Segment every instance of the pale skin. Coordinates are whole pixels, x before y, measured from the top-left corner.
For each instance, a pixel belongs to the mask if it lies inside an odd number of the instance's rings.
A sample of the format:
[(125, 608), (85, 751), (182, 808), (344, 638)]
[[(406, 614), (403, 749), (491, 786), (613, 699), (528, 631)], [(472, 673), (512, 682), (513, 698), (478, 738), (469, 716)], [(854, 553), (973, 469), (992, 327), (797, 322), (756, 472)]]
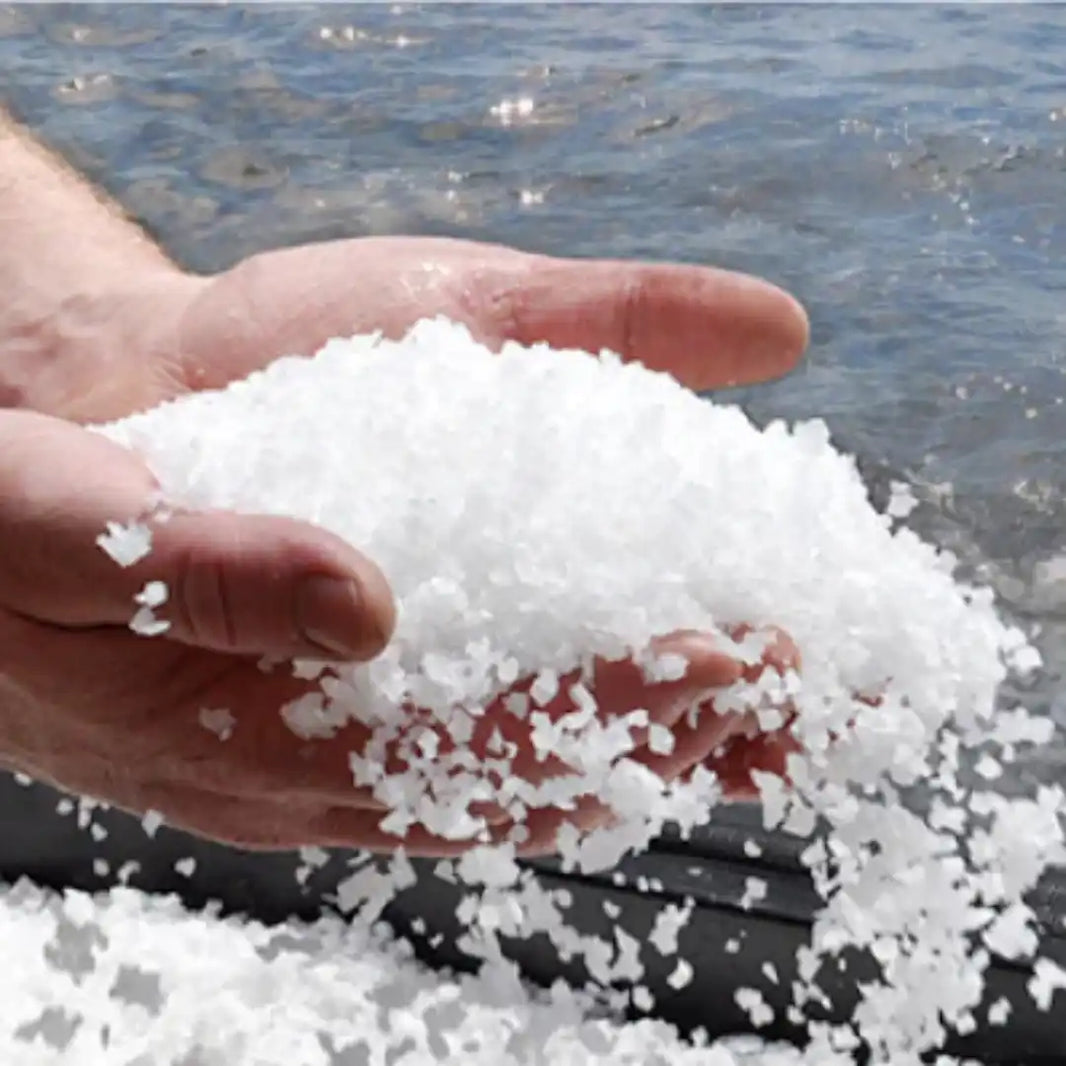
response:
[[(312, 352), (331, 336), (379, 330), (396, 338), (420, 318), (439, 313), (463, 322), (492, 347), (507, 339), (597, 350), (608, 347), (701, 389), (765, 381), (793, 368), (808, 342), (807, 316), (793, 298), (764, 281), (703, 267), (547, 258), (484, 243), (407, 237), (339, 241), (261, 253), (209, 277), (184, 271), (109, 202), (0, 112), (0, 649), (0, 761), (13, 769), (136, 812), (157, 811), (172, 825), (247, 848), (286, 848), (305, 845), (391, 849), (401, 842), (379, 830), (383, 806), (352, 784), (346, 756), (367, 740), (354, 725), (330, 740), (300, 742), (284, 725), (277, 709), (307, 684), (257, 667), (261, 656), (367, 660), (382, 651), (396, 615), (388, 582), (372, 561), (324, 530), (293, 520), (237, 514), (181, 514), (157, 529), (152, 555), (129, 569), (118, 568), (94, 543), (108, 520), (143, 513), (154, 489), (151, 474), (136, 457), (83, 428), (194, 390), (221, 387), (284, 354)], [(654, 756), (639, 735), (636, 756), (669, 780), (704, 762), (719, 773), (729, 795), (748, 795), (753, 767), (783, 772), (786, 743), (780, 736), (750, 738), (749, 723), (713, 713), (713, 692), (739, 678), (743, 667), (705, 634), (665, 635), (661, 647), (687, 656), (690, 670), (682, 681), (650, 686), (630, 663), (598, 664), (595, 688), (604, 715), (645, 707), (676, 734), (672, 756)], [(147, 640), (128, 630), (134, 594), (151, 578), (169, 583), (168, 633)], [(569, 818), (587, 829), (610, 815), (591, 800), (574, 814), (546, 811), (532, 815), (525, 854), (550, 851), (559, 822)], [(521, 724), (494, 707), (472, 745), (477, 752), (492, 724), (504, 724), (520, 747), (513, 770), (531, 778), (550, 770), (536, 764)], [(402, 842), (413, 853), (449, 854), (468, 846), (414, 831)], [(204, 707), (228, 707), (237, 721), (225, 742), (198, 721)], [(778, 634), (758, 669), (794, 667), (796, 650)], [(504, 840), (513, 827), (490, 811), (492, 840)], [(694, 701), (706, 707), (694, 730), (684, 720)], [(549, 710), (565, 714), (565, 694)]]

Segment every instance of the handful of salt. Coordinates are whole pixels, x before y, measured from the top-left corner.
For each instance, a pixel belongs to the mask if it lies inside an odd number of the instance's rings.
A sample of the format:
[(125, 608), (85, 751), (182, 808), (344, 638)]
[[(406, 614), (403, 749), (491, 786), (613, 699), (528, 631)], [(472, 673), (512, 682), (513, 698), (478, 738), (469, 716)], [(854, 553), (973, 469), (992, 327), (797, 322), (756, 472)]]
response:
[[(383, 656), (368, 664), (331, 668), (322, 693), (284, 710), (292, 729), (309, 736), (354, 717), (373, 727), (377, 741), (352, 762), (356, 783), (371, 782), (391, 801), (397, 831), (417, 820), (458, 836), (473, 831), (466, 807), (486, 797), (484, 777), (463, 773), (461, 738), (470, 721), (519, 678), (534, 678), (534, 701), (593, 658), (645, 657), (654, 637), (687, 628), (726, 636), (735, 626), (779, 626), (791, 635), (803, 660), (802, 676), (767, 676), (719, 695), (719, 708), (791, 704), (802, 751), (790, 760), (791, 789), (774, 779), (763, 780), (766, 819), (808, 833), (819, 815), (833, 827), (835, 846), (808, 854), (828, 898), (819, 951), (839, 950), (849, 900), (869, 913), (867, 928), (846, 930), (842, 940), (907, 942), (918, 915), (875, 905), (891, 897), (894, 871), (909, 869), (913, 884), (936, 882), (950, 834), (894, 806), (898, 788), (930, 777), (945, 798), (958, 797), (954, 773), (960, 744), (975, 744), (994, 733), (996, 691), (1013, 661), (1030, 666), (1033, 653), (1022, 635), (998, 617), (991, 594), (956, 583), (953, 560), (873, 509), (853, 461), (834, 450), (822, 422), (756, 428), (739, 409), (698, 398), (667, 376), (602, 355), (509, 345), (493, 355), (456, 324), (422, 321), (399, 343), (372, 336), (330, 341), (314, 358), (285, 358), (222, 391), (196, 394), (100, 429), (145, 457), (168, 504), (294, 516), (318, 523), (349, 541), (381, 566), (398, 599), (398, 630)], [(649, 839), (668, 817), (689, 827), (706, 819), (717, 794), (712, 774), (667, 788), (651, 774), (634, 774), (590, 713), (577, 743), (603, 790), (627, 798), (621, 825), (602, 832), (599, 848), (563, 833), (558, 846), (568, 860), (603, 866)], [(436, 714), (457, 739), (458, 762), (429, 757), (384, 781), (376, 762), (412, 704)], [(966, 881), (939, 945), (946, 969), (966, 960), (974, 910), (990, 901)], [(894, 1000), (880, 998), (900, 1040), (928, 1041), (941, 1019), (923, 1007), (902, 1028)], [(1014, 740), (1043, 738), (1043, 725), (1027, 721)], [(587, 779), (554, 798), (562, 806), (587, 790)], [(907, 953), (886, 953), (901, 980)], [(881, 1032), (886, 1019), (876, 1010), (869, 1025)], [(969, 1010), (969, 991), (950, 1010)], [(1041, 848), (1057, 847), (1050, 828)], [(945, 728), (960, 742), (944, 746)]]

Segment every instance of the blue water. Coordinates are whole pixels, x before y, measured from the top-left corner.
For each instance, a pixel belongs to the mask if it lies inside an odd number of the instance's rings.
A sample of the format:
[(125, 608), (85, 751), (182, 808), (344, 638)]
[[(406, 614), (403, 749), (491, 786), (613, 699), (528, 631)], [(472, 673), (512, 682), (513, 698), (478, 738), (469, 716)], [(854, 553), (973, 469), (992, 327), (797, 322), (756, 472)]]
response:
[[(555, 253), (698, 261), (758, 272), (792, 289), (811, 310), (814, 343), (804, 369), (782, 382), (734, 395), (758, 418), (824, 416), (841, 446), (857, 455), (877, 497), (893, 477), (912, 481), (922, 502), (913, 519), (919, 531), (956, 550), (1027, 624), (1038, 624), (1049, 665), (1029, 699), (1066, 719), (1057, 694), (1066, 664), (1066, 583), (1051, 581), (1066, 535), (1066, 7), (1025, 5), (684, 7), (675, 5), (301, 6), (172, 7), (163, 4), (0, 8), (0, 98), (112, 192), (187, 265), (208, 271), (268, 246), (336, 236), (402, 232), (453, 234)], [(1066, 752), (1055, 749), (1025, 769), (1025, 774), (1060, 774)], [(507, 122), (500, 105), (526, 97), (533, 109)]]

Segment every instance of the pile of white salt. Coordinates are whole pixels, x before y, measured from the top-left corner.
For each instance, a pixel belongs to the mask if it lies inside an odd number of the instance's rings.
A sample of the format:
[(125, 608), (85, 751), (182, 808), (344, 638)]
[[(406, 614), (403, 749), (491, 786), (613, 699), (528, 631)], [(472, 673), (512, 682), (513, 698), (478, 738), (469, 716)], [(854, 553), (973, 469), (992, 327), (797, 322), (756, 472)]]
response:
[[(422, 322), (400, 343), (367, 337), (333, 341), (312, 359), (289, 357), (221, 392), (197, 394), (100, 430), (146, 458), (170, 507), (221, 508), (308, 518), (348, 540), (382, 567), (396, 595), (400, 619), (393, 643), (373, 664), (332, 668), (295, 663), (302, 674), (321, 672), (322, 693), (280, 710), (296, 734), (322, 735), (352, 716), (372, 726), (374, 740), (352, 759), (353, 783), (371, 785), (393, 810), (388, 825), (399, 837), (415, 822), (448, 837), (477, 839), (483, 826), (468, 804), (494, 798), (520, 823), (528, 810), (567, 803), (590, 790), (620, 806), (621, 825), (591, 835), (559, 834), (563, 860), (586, 868), (609, 866), (625, 849), (643, 847), (668, 818), (688, 828), (710, 817), (720, 792), (711, 772), (669, 788), (631, 760), (630, 720), (618, 728), (597, 718), (595, 689), (580, 682), (572, 693), (577, 710), (563, 731), (540, 722), (543, 750), (564, 750), (575, 774), (535, 786), (486, 772), (464, 745), (480, 713), (519, 678), (536, 678), (529, 697), (509, 700), (508, 712), (533, 721), (566, 672), (587, 666), (591, 657), (638, 658), (653, 676), (675, 676), (680, 664), (648, 655), (651, 638), (684, 628), (724, 635), (738, 624), (782, 627), (803, 656), (802, 675), (772, 673), (717, 694), (718, 707), (756, 708), (765, 728), (781, 725), (783, 705), (797, 712), (793, 732), (805, 750), (789, 760), (790, 789), (769, 775), (760, 779), (767, 822), (806, 835), (823, 822), (804, 855), (826, 900), (794, 994), (795, 1012), (817, 995), (817, 959), (859, 944), (882, 964), (883, 978), (864, 987), (852, 1027), (819, 1029), (805, 1061), (827, 1063), (865, 1040), (878, 1062), (914, 1062), (952, 1029), (972, 1029), (989, 953), (1030, 956), (1036, 946), (1023, 896), (1048, 862), (1062, 857), (1062, 792), (1047, 789), (1025, 800), (966, 793), (956, 774), (965, 751), (980, 747), (997, 766), (1027, 743), (1047, 741), (1051, 726), (1019, 709), (997, 711), (997, 688), (1009, 672), (1039, 665), (1023, 633), (1000, 620), (989, 593), (957, 583), (952, 560), (872, 508), (852, 460), (835, 451), (821, 422), (755, 428), (740, 410), (699, 399), (669, 378), (610, 356), (511, 346), (493, 355), (450, 322)], [(498, 960), (498, 937), (546, 930), (555, 942), (603, 959), (602, 945), (575, 942), (559, 911), (513, 863), (514, 845), (477, 849), (451, 875), (488, 888), (465, 906), (469, 949)], [(411, 759), (402, 771), (386, 774), (380, 756), (403, 729), (412, 703), (431, 711), (455, 742), (454, 751)], [(366, 870), (350, 884), (346, 902), (370, 899), (375, 914), (391, 891), (389, 879)], [(899, 790), (918, 782), (933, 795), (927, 815), (913, 814), (899, 803)], [(758, 641), (747, 640), (736, 654), (758, 659)], [(480, 1008), (459, 996), (456, 1009), (473, 1017)], [(397, 883), (407, 880), (401, 856), (392, 866)]]

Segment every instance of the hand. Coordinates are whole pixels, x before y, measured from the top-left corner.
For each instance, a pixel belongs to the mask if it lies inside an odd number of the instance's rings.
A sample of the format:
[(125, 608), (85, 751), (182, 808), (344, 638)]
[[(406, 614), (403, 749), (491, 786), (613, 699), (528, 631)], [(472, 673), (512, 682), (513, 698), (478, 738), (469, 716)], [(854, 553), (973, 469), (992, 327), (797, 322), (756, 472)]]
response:
[[(301, 844), (391, 848), (397, 841), (380, 830), (381, 804), (352, 784), (346, 756), (367, 740), (354, 725), (328, 741), (300, 742), (285, 726), (277, 710), (307, 685), (257, 668), (261, 655), (357, 659), (376, 655), (392, 631), (393, 607), (385, 581), (374, 565), (331, 535), (302, 523), (258, 516), (184, 515), (158, 528), (152, 556), (126, 571), (115, 566), (93, 543), (109, 519), (143, 512), (153, 487), (148, 472), (132, 455), (69, 422), (23, 411), (0, 415), (0, 750), (14, 768), (135, 811), (157, 810), (176, 826), (246, 846), (289, 847)], [(789, 370), (806, 342), (806, 318), (792, 299), (760, 282), (693, 268), (570, 263), (464, 242), (377, 238), (307, 247), (260, 255), (215, 278), (174, 277), (131, 302), (111, 297), (109, 314), (95, 317), (126, 341), (118, 363), (105, 334), (81, 334), (84, 361), (105, 350), (113, 362), (94, 390), (39, 392), (38, 408), (74, 420), (110, 419), (192, 389), (220, 386), (286, 353), (312, 351), (330, 336), (379, 329), (397, 336), (418, 318), (439, 313), (464, 321), (489, 344), (510, 338), (586, 348), (611, 347), (701, 388), (759, 380)], [(655, 765), (666, 777), (682, 773), (727, 741), (738, 725), (709, 713), (697, 737), (686, 736), (678, 710), (735, 678), (740, 667), (701, 636), (679, 635), (675, 647), (691, 661), (689, 676), (674, 685), (646, 686), (627, 664), (601, 664), (595, 687), (605, 714), (644, 704), (679, 737), (671, 766)], [(134, 595), (148, 578), (166, 580), (174, 598), (163, 613), (173, 624), (165, 638), (146, 640), (127, 630)], [(231, 739), (223, 741), (199, 722), (201, 709), (228, 708), (237, 719)], [(405, 842), (412, 851), (449, 852), (457, 846), (414, 833)], [(556, 827), (549, 817), (527, 849), (545, 850)], [(302, 581), (308, 577), (341, 579), (312, 592)], [(594, 807), (577, 818), (588, 825), (604, 816)], [(731, 766), (744, 766), (736, 738)]]
[(465, 323), (481, 341), (496, 348), (506, 340), (596, 351), (605, 348), (671, 374), (696, 391), (767, 381), (791, 371), (808, 342), (807, 316), (794, 298), (764, 281), (726, 271), (680, 265), (558, 259), (526, 254), (504, 247), (457, 240), (397, 237), (344, 240), (261, 253), (212, 278), (193, 277), (179, 272), (145, 273), (128, 296), (121, 291), (96, 299), (66, 331), (67, 347), (78, 346), (77, 359), (55, 359), (59, 369), (44, 388), (28, 388), (32, 409), (83, 422), (111, 420), (186, 392), (225, 386), (284, 355), (312, 353), (331, 337), (378, 331), (398, 339), (419, 319), (440, 315)]

